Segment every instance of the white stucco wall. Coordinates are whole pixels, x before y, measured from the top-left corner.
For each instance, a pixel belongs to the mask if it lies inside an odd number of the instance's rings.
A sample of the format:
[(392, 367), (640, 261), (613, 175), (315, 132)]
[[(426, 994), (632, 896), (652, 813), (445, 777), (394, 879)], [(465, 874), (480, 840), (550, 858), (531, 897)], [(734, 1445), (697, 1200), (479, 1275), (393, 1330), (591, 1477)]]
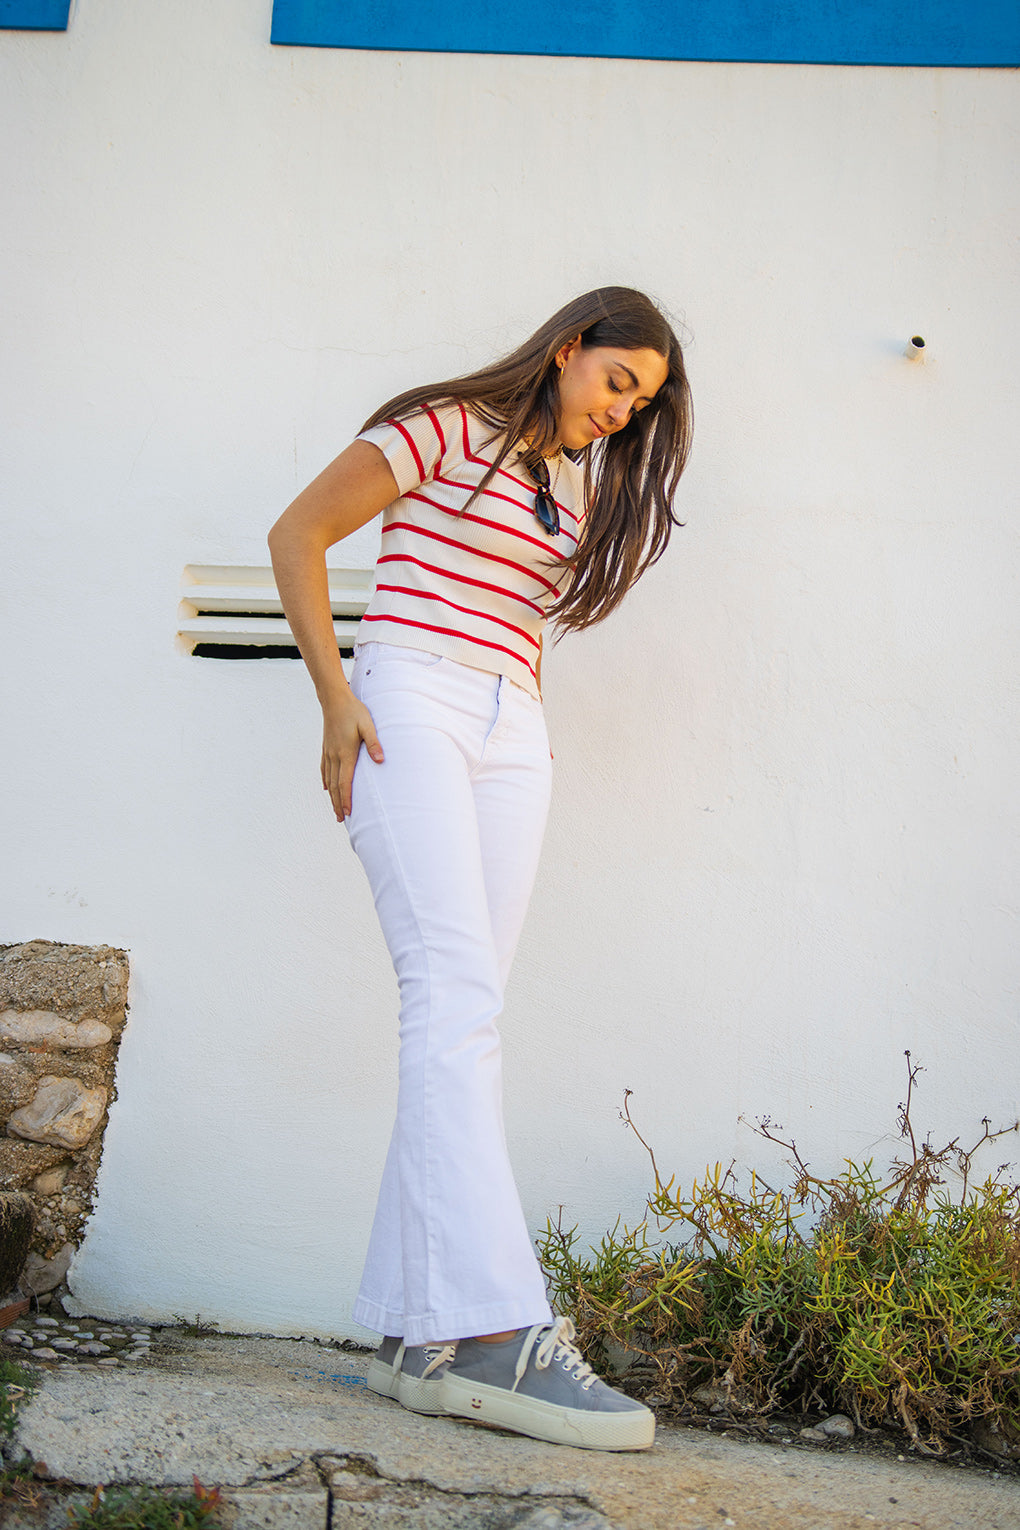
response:
[[(1016, 77), (1011, 73), (350, 53), (269, 46), (269, 0), (80, 0), (67, 35), (0, 33), (3, 204), (5, 621), (3, 942), (39, 937), (128, 947), (133, 995), (93, 1221), (72, 1280), (92, 1313), (202, 1317), (245, 1329), (346, 1335), (394, 1098), (395, 988), (362, 877), (317, 785), (318, 709), (300, 664), (195, 661), (174, 646), (179, 581), (186, 562), (265, 563), (265, 529), (381, 398), (414, 381), (480, 364), (576, 292), (609, 280), (645, 286), (688, 322), (699, 434), (680, 504), (688, 525), (618, 617), (548, 657), (545, 691), (559, 774), (546, 854), (505, 1013), (509, 1129), (527, 1214), (536, 1227), (559, 1205), (590, 1234), (641, 1209), (648, 1163), (617, 1117), (624, 1087), (663, 1168), (689, 1178), (709, 1161), (776, 1164), (736, 1118), (771, 1112), (819, 1169), (890, 1150), (906, 1046), (925, 1064), (916, 1122), (937, 1140), (1016, 1115), (1017, 547)], [(900, 356), (914, 332), (929, 341), (923, 366)], [(371, 556), (371, 530), (335, 561)]]

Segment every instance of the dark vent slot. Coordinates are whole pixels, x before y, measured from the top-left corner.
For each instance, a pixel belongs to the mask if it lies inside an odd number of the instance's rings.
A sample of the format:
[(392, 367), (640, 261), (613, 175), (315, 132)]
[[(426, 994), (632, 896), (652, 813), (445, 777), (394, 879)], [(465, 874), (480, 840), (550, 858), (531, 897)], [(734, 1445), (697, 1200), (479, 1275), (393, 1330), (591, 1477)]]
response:
[[(300, 658), (284, 614), (270, 568), (246, 566), (188, 566), (185, 571), (177, 635), (188, 653), (195, 657), (225, 659)], [(330, 569), (329, 590), (334, 629), (341, 655), (350, 658), (360, 621), (372, 591), (372, 571), (360, 569)]]

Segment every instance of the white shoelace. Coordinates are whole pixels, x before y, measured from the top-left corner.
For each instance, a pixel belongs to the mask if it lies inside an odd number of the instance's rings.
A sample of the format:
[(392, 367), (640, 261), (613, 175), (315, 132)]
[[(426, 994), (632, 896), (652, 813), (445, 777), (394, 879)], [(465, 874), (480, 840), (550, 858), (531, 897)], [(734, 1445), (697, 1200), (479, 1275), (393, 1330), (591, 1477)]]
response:
[[(430, 1357), (429, 1362), (422, 1374), (421, 1380), (428, 1378), (440, 1365), (454, 1359), (456, 1352), (456, 1344), (449, 1343), (441, 1346), (426, 1345), (422, 1347), (426, 1355)], [(394, 1375), (398, 1375), (401, 1371), (403, 1358), (406, 1351), (406, 1345), (401, 1341), (392, 1365)]]
[(547, 1369), (554, 1359), (587, 1391), (598, 1378), (573, 1341), (576, 1331), (570, 1318), (558, 1317), (552, 1325), (540, 1324), (531, 1327), (522, 1346), (515, 1368), (515, 1380), (511, 1391), (515, 1391), (525, 1373), (529, 1359), (540, 1335), (545, 1335), (535, 1351), (535, 1365), (537, 1370)]
[(422, 1379), (429, 1377), (439, 1366), (454, 1359), (456, 1354), (456, 1344), (449, 1343), (442, 1346), (435, 1347), (431, 1346), (424, 1346), (426, 1355), (432, 1356), (422, 1375)]

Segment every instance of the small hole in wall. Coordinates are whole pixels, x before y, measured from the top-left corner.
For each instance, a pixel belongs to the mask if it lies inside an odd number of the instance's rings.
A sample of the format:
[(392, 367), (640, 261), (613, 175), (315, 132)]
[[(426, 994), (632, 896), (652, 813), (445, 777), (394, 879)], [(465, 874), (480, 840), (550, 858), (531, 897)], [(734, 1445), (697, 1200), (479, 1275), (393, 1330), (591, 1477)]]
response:
[(271, 645), (260, 647), (253, 645), (233, 645), (206, 643), (198, 643), (192, 651), (192, 657), (222, 660), (297, 659), (300, 655), (297, 647), (281, 645)]
[[(296, 646), (282, 645), (235, 645), (212, 643), (197, 643), (192, 651), (191, 656), (221, 660), (300, 659), (301, 655)], [(343, 658), (353, 658), (353, 647), (340, 647), (339, 651)]]

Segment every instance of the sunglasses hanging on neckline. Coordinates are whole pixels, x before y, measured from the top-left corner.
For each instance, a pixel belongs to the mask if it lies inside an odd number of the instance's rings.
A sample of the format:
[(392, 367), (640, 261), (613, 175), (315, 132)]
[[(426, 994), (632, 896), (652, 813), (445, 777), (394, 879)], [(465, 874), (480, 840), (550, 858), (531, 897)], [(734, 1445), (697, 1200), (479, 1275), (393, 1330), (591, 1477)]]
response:
[(536, 518), (548, 536), (553, 537), (559, 534), (560, 526), (558, 507), (553, 494), (549, 471), (546, 460), (536, 452), (526, 454), (523, 459), (525, 466), (537, 485), (534, 512)]

